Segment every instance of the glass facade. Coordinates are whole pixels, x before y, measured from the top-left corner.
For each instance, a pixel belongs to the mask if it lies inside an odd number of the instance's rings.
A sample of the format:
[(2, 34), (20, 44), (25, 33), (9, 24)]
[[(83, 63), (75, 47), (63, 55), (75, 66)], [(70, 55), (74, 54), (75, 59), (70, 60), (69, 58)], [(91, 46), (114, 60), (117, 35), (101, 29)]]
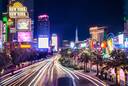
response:
[[(46, 36), (50, 37), (50, 26), (49, 17), (47, 16), (42, 15), (38, 17), (38, 35), (48, 35)], [(41, 16), (42, 16), (42, 17), (41, 18)]]

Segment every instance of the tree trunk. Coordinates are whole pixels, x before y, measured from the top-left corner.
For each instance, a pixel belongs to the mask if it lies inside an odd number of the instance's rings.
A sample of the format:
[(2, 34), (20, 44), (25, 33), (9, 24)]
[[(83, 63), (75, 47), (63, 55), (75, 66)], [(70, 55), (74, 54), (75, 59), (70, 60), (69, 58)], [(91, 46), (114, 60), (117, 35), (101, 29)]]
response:
[(96, 76), (100, 75), (99, 74), (99, 71), (98, 62), (97, 65), (97, 72)]
[(115, 68), (116, 78), (116, 85), (119, 86), (120, 86), (120, 79), (119, 68)]
[(85, 71), (85, 60), (84, 62), (84, 73)]
[(127, 75), (126, 70), (124, 70), (124, 74), (125, 74), (124, 78), (125, 86), (127, 86)]
[(90, 64), (89, 69), (91, 72), (92, 68), (92, 62), (90, 60)]
[(86, 73), (87, 71), (87, 62), (85, 63), (86, 65)]

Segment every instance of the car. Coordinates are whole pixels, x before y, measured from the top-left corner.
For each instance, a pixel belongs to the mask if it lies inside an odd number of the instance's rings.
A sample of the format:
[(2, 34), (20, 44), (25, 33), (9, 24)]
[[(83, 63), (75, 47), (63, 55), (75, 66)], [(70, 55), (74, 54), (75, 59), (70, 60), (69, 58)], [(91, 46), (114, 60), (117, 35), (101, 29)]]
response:
[(58, 86), (73, 86), (73, 82), (72, 78), (68, 77), (60, 77), (58, 80)]

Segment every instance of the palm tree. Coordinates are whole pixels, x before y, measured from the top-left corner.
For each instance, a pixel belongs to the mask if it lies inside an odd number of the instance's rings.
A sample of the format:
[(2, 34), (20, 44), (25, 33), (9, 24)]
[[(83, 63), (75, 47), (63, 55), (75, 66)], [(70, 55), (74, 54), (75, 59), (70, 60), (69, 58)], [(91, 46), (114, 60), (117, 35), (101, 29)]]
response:
[(122, 68), (124, 72), (124, 79), (125, 83), (124, 81), (125, 85), (126, 86), (128, 85), (127, 83), (128, 77), (127, 79), (128, 73), (128, 65), (126, 65), (124, 64)]
[[(124, 62), (124, 60), (126, 57), (126, 56), (125, 52), (121, 50), (115, 50), (117, 49), (113, 50), (111, 54), (110, 55), (111, 59), (110, 57), (110, 66), (114, 68), (115, 68), (116, 80), (116, 85), (119, 86), (120, 86), (120, 77), (118, 76), (120, 76), (119, 72), (121, 67)], [(125, 68), (124, 67), (124, 69), (125, 69)]]
[(87, 63), (88, 63), (90, 58), (89, 54), (84, 52), (83, 54), (82, 52), (81, 58), (81, 62), (84, 62), (84, 71), (87, 72), (88, 71), (87, 68)]
[(97, 68), (97, 72), (96, 76), (100, 75), (99, 74), (99, 65), (102, 65), (103, 63), (102, 55), (99, 53), (98, 54), (95, 50), (95, 52), (93, 52), (93, 54), (95, 57), (93, 59), (94, 63), (95, 63)]
[(122, 57), (122, 61), (120, 62), (122, 62), (121, 67), (122, 68), (124, 72), (124, 76), (126, 76), (124, 78), (125, 82), (125, 86), (127, 86), (127, 82), (128, 78), (127, 80), (128, 70), (128, 59), (126, 53), (127, 52), (123, 52), (121, 53)]

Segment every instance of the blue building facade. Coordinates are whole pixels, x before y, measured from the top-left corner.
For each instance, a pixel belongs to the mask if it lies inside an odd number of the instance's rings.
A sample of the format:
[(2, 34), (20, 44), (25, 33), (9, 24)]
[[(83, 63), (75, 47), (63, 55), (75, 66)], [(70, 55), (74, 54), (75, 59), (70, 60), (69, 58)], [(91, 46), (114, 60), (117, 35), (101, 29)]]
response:
[[(41, 15), (39, 16), (38, 17), (38, 25), (37, 23), (38, 27), (37, 31), (38, 39), (39, 42), (39, 38), (46, 38), (49, 40), (44, 40), (42, 39), (43, 42), (37, 45), (43, 44), (41, 45), (47, 45), (49, 46), (45, 48), (44, 49), (45, 46), (41, 48), (45, 51), (48, 51), (49, 48), (48, 47), (50, 47), (50, 25), (49, 16), (47, 15)], [(48, 43), (49, 44), (47, 44), (47, 43)], [(47, 49), (46, 50), (46, 48), (47, 48)]]
[(50, 27), (49, 16), (47, 15), (42, 15), (38, 16), (38, 36), (41, 35), (48, 35), (46, 36), (50, 37)]

